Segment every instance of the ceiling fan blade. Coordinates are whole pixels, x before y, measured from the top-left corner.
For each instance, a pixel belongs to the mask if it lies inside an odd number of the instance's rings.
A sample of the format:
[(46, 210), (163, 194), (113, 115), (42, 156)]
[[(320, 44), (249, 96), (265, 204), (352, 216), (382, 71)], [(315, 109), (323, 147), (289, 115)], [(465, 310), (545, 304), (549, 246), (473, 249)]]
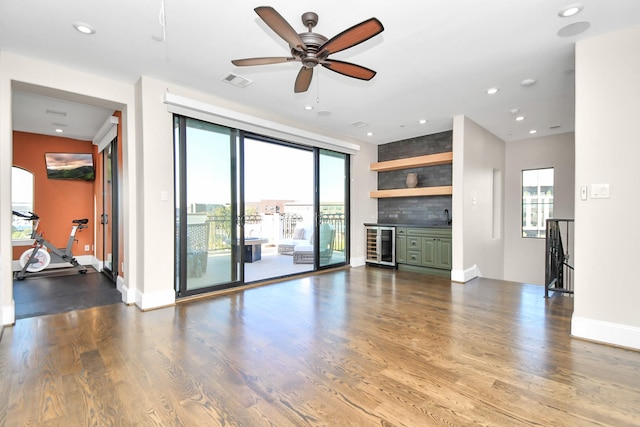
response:
[(363, 80), (371, 80), (376, 74), (376, 72), (370, 69), (354, 64), (346, 62), (334, 60), (328, 60), (321, 62), (322, 66), (340, 74), (351, 77)]
[(274, 9), (268, 6), (262, 6), (254, 9), (255, 11), (270, 28), (283, 39), (293, 48), (298, 48), (304, 50), (308, 49), (298, 34), (282, 16)]
[(362, 22), (344, 31), (330, 39), (321, 46), (318, 51), (322, 54), (326, 55), (338, 52), (363, 42), (382, 32), (384, 28), (381, 22), (375, 18), (370, 18), (370, 19)]
[(265, 65), (295, 61), (297, 60), (297, 58), (291, 57), (260, 57), (256, 58), (237, 59), (231, 61), (233, 65), (240, 66), (246, 66)]
[(309, 68), (302, 66), (297, 76), (294, 87), (294, 92), (299, 93), (307, 91), (310, 85), (312, 79), (313, 73), (313, 68)]

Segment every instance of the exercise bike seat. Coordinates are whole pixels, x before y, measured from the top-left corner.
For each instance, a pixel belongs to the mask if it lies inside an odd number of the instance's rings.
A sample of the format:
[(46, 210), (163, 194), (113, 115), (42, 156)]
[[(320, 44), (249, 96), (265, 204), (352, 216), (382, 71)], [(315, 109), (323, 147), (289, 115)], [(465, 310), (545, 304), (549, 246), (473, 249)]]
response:
[(89, 220), (85, 218), (83, 219), (76, 219), (72, 220), (73, 223), (83, 225), (87, 224), (89, 221)]

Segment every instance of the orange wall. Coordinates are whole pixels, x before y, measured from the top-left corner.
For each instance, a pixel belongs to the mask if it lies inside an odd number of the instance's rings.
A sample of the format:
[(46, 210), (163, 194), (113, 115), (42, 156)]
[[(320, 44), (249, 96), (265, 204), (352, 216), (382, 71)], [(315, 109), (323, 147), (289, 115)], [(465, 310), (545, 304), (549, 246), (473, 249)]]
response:
[[(94, 147), (90, 141), (85, 141), (20, 132), (13, 132), (13, 164), (29, 171), (35, 175), (34, 192), (34, 212), (41, 217), (39, 230), (44, 232), (44, 237), (58, 247), (62, 248), (66, 247), (73, 219), (89, 218), (88, 228), (84, 229), (76, 234), (76, 242), (72, 249), (74, 256), (93, 254), (93, 250), (87, 251), (83, 250), (86, 244), (91, 248), (94, 244), (94, 182), (89, 181), (61, 180), (47, 179), (44, 152), (63, 152), (94, 153), (94, 164), (98, 161)], [(14, 259), (18, 259), (20, 254), (24, 251), (25, 247), (15, 247), (14, 252)]]

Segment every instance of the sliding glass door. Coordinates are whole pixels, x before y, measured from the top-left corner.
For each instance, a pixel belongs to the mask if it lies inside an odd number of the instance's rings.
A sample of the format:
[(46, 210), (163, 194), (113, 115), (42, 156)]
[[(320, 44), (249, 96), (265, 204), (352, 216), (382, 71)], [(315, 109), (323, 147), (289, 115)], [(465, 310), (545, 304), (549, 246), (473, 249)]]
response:
[(238, 213), (239, 203), (238, 144), (236, 132), (228, 128), (193, 119), (177, 116), (175, 120), (176, 162), (175, 166), (176, 194), (176, 289), (178, 296), (186, 296), (191, 294), (234, 286), (241, 282), (241, 258), (238, 243), (241, 232)]
[[(314, 152), (312, 148), (279, 142), (256, 136), (245, 135), (243, 139), (244, 155), (244, 212), (245, 254), (253, 254), (253, 256), (245, 256), (244, 269), (246, 283), (315, 270), (314, 269), (313, 244), (314, 217)], [(298, 229), (298, 239), (293, 238)]]
[(176, 292), (179, 297), (336, 266), (348, 262), (348, 155), (327, 150), (280, 141), (181, 116), (175, 116)]
[(345, 263), (347, 259), (348, 225), (347, 216), (348, 210), (348, 193), (349, 171), (348, 158), (346, 154), (320, 149), (318, 159), (319, 163), (318, 172), (319, 205), (318, 216), (318, 252), (317, 261), (320, 268)]

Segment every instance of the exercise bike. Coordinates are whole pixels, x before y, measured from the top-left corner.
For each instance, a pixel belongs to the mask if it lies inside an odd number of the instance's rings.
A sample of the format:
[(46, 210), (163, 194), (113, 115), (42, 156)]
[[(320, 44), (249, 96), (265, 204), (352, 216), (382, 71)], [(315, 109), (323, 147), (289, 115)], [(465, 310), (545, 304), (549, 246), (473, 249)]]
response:
[(82, 274), (86, 273), (87, 269), (76, 260), (72, 253), (72, 246), (75, 241), (75, 233), (87, 227), (88, 219), (76, 219), (72, 221), (74, 225), (72, 227), (66, 248), (60, 249), (56, 247), (44, 238), (43, 233), (38, 232), (39, 216), (31, 212), (27, 214), (21, 212), (13, 211), (13, 215), (32, 221), (33, 226), (31, 236), (34, 241), (33, 247), (25, 251), (20, 257), (19, 261), (22, 269), (16, 273), (15, 277), (19, 280), (23, 280), (26, 276), (26, 272), (33, 273), (41, 271), (48, 267), (53, 257), (55, 262), (68, 262)]

